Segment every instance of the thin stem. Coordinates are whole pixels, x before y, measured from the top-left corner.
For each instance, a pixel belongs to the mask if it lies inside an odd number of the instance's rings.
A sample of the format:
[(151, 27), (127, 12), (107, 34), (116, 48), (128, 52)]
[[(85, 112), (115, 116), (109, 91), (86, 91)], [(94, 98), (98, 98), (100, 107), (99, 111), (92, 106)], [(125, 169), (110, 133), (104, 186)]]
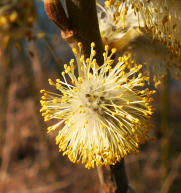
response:
[(169, 83), (169, 75), (168, 72), (164, 79), (164, 82), (161, 95), (161, 135), (162, 139), (161, 144), (162, 151), (161, 153), (161, 157), (164, 169), (163, 179), (164, 179), (168, 172), (169, 168), (169, 161), (169, 141), (170, 136), (169, 127), (169, 111), (170, 107), (169, 100), (169, 92), (170, 88)]
[(117, 189), (116, 189), (115, 193), (127, 193), (128, 189), (128, 181), (124, 165), (124, 160), (121, 161), (121, 162), (114, 165), (115, 166), (110, 166), (112, 174), (114, 177), (116, 184)]

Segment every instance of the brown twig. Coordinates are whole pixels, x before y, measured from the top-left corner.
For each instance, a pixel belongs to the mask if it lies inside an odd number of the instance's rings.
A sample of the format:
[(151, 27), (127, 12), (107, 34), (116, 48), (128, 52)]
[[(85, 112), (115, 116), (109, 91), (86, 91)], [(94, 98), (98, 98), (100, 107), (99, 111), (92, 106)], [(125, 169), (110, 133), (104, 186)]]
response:
[(117, 165), (111, 166), (109, 167), (111, 167), (111, 171), (115, 182), (116, 184), (116, 189), (115, 193), (127, 193), (128, 189), (128, 182), (125, 169), (124, 164), (124, 160), (120, 161), (122, 162), (115, 164)]
[(124, 160), (121, 161), (121, 162), (114, 165), (115, 166), (111, 165), (110, 167), (98, 168), (98, 173), (101, 185), (100, 193), (127, 193), (128, 191), (129, 185), (128, 187), (128, 182), (125, 170), (124, 164)]
[(44, 0), (44, 4), (45, 10), (48, 16), (61, 30), (65, 31), (70, 30), (70, 25), (68, 19), (62, 6), (62, 5), (59, 0)]
[(66, 0), (66, 4), (68, 13), (68, 17), (67, 17), (63, 8), (59, 0), (51, 1), (53, 0), (44, 0), (44, 2), (45, 10), (50, 19), (60, 28), (62, 38), (68, 43), (71, 48), (77, 48), (77, 44), (78, 42), (82, 42), (83, 46), (83, 54), (87, 57), (89, 57), (90, 53), (90, 44), (93, 42), (97, 43), (96, 44), (96, 50), (97, 54), (96, 57), (97, 61), (101, 64), (103, 61), (102, 52), (103, 54), (103, 47), (102, 40), (100, 34), (97, 16), (96, 5), (95, 0), (91, 1), (79, 0)]
[(95, 42), (96, 44), (97, 61), (100, 62), (100, 66), (103, 61), (102, 53), (104, 52), (103, 47), (102, 40), (100, 34), (97, 16), (96, 4), (95, 0), (88, 1), (82, 0), (66, 0), (66, 4), (68, 12), (70, 22), (72, 29), (74, 32), (74, 36), (77, 41), (82, 42), (85, 56), (89, 58), (90, 52), (90, 46), (91, 42)]

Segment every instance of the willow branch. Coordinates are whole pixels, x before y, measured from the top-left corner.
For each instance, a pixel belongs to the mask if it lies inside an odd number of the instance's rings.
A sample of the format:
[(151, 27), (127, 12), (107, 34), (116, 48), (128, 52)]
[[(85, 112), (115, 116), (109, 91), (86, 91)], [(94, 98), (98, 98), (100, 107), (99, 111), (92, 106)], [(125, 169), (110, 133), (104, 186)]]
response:
[[(82, 50), (85, 57), (89, 57), (90, 53), (90, 44), (95, 41), (96, 47), (96, 59), (98, 64), (101, 65), (103, 64), (103, 57), (102, 55), (104, 51), (103, 45), (99, 29), (97, 14), (96, 5), (96, 0), (65, 0), (68, 14), (67, 17), (65, 13), (59, 0), (44, 0), (45, 5), (45, 9), (50, 19), (60, 27), (61, 33), (63, 39), (65, 39), (71, 48), (76, 48), (78, 42), (82, 42), (83, 46)], [(98, 169), (98, 172), (101, 184), (101, 192), (112, 193), (112, 192), (121, 193), (127, 193), (128, 187), (126, 174), (124, 169), (124, 165), (123, 161), (113, 166), (109, 167), (102, 168), (104, 167)], [(57, 14), (52, 11), (58, 11), (63, 13)], [(62, 8), (58, 9), (58, 6)], [(49, 7), (47, 10), (47, 5)]]
[(102, 40), (101, 38), (99, 28), (97, 15), (96, 4), (95, 0), (87, 1), (89, 0), (66, 0), (66, 4), (69, 16), (69, 19), (71, 23), (72, 28), (74, 32), (74, 36), (76, 40), (83, 43), (84, 54), (88, 57), (89, 57), (90, 53), (90, 46), (91, 42), (95, 42), (96, 46), (97, 60), (103, 62), (103, 56), (102, 58), (103, 48)]
[(90, 44), (93, 42), (97, 43), (96, 44), (96, 54), (97, 52), (96, 58), (99, 63), (102, 64), (103, 60), (102, 54), (103, 52), (103, 47), (102, 40), (100, 34), (97, 16), (96, 4), (95, 0), (88, 1), (82, 0), (66, 0), (66, 4), (68, 13), (68, 17), (66, 14), (64, 10), (62, 5), (59, 0), (44, 0), (44, 4), (45, 10), (49, 18), (58, 26), (61, 31), (61, 35), (64, 40), (68, 43), (71, 48), (77, 48), (77, 44), (78, 42), (82, 42), (83, 46), (83, 54), (87, 57), (89, 57), (90, 53)]
[(59, 0), (44, 0), (44, 4), (45, 10), (48, 16), (61, 30), (66, 31), (70, 30), (70, 24), (67, 17), (65, 12), (62, 6), (62, 5)]

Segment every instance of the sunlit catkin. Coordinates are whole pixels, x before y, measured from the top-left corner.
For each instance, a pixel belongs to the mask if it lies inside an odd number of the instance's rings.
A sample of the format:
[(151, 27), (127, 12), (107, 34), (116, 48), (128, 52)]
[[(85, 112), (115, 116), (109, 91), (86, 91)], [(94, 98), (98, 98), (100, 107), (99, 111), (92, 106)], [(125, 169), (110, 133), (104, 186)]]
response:
[(44, 117), (45, 122), (54, 119), (58, 122), (48, 128), (48, 133), (58, 129), (58, 134), (56, 138), (56, 142), (59, 146), (59, 150), (63, 152), (63, 155), (67, 155), (70, 160), (74, 163), (84, 163), (86, 168), (92, 168), (98, 166), (114, 165), (130, 153), (138, 153), (140, 144), (142, 144), (149, 140), (148, 134), (148, 130), (150, 126), (149, 120), (154, 111), (149, 103), (153, 100), (150, 96), (156, 91), (151, 91), (145, 87), (150, 78), (144, 76), (139, 72), (142, 66), (136, 64), (131, 68), (133, 62), (127, 54), (127, 56), (119, 57), (118, 61), (114, 61), (112, 57), (115, 53), (117, 49), (112, 49), (109, 55), (109, 47), (105, 45), (105, 51), (103, 54), (104, 60), (104, 64), (98, 64), (95, 59), (96, 51), (94, 50), (95, 44), (91, 43), (91, 50), (90, 57), (86, 58), (81, 53), (82, 44), (78, 43), (78, 49), (72, 49), (79, 60), (78, 62), (81, 66), (82, 71), (81, 76), (76, 77), (74, 60), (72, 59), (69, 64), (64, 65), (65, 70), (62, 73), (63, 81), (57, 78), (56, 81), (49, 79), (49, 84), (55, 87), (59, 91), (55, 93), (44, 90), (40, 90), (43, 95), (41, 102), (42, 107), (40, 111)]
[(169, 70), (173, 78), (176, 79), (180, 76), (181, 72), (181, 57), (180, 53), (181, 43), (181, 27), (176, 23), (179, 23), (181, 19), (181, 10), (179, 7), (179, 1), (174, 2), (169, 0), (161, 1), (148, 1), (128, 0), (124, 1), (116, 0), (110, 0), (106, 1), (104, 6), (98, 5), (98, 12), (99, 24), (102, 38), (104, 43), (109, 45), (115, 47), (122, 52), (129, 51), (133, 56), (135, 60), (140, 62), (144, 64), (144, 73), (151, 74), (156, 87)]

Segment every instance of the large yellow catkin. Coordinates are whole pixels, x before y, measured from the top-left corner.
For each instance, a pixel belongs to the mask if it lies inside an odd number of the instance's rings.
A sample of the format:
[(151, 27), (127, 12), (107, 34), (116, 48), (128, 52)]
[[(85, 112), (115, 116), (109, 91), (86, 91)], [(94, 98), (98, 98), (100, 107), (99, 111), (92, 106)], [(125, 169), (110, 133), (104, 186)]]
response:
[[(138, 153), (140, 145), (149, 140), (148, 134), (149, 120), (153, 113), (153, 109), (150, 104), (151, 100), (151, 95), (155, 92), (144, 88), (149, 82), (149, 78), (138, 72), (143, 66), (135, 64), (129, 55), (120, 57), (114, 67), (112, 67), (113, 61), (112, 57), (116, 52), (115, 47), (109, 53), (109, 47), (105, 45), (104, 60), (104, 64), (97, 64), (94, 58), (95, 54), (95, 44), (91, 43), (91, 52), (90, 57), (86, 59), (81, 52), (82, 48), (82, 44), (78, 43), (79, 50), (73, 51), (77, 55), (78, 63), (82, 64), (82, 70), (83, 76), (77, 78), (72, 67), (74, 60), (70, 60), (70, 65), (66, 64), (64, 66), (65, 71), (62, 74), (64, 81), (57, 79), (56, 82), (49, 79), (49, 84), (57, 89), (58, 93), (49, 92), (41, 89), (42, 96), (41, 103), (42, 107), (40, 111), (46, 122), (55, 118), (58, 122), (46, 129), (48, 133), (55, 130), (59, 130), (58, 134), (56, 138), (56, 142), (59, 146), (59, 150), (63, 152), (63, 155), (67, 155), (70, 160), (74, 163), (82, 163), (89, 169), (98, 166), (114, 165), (130, 153)], [(130, 63), (134, 63), (134, 67), (130, 67)]]

